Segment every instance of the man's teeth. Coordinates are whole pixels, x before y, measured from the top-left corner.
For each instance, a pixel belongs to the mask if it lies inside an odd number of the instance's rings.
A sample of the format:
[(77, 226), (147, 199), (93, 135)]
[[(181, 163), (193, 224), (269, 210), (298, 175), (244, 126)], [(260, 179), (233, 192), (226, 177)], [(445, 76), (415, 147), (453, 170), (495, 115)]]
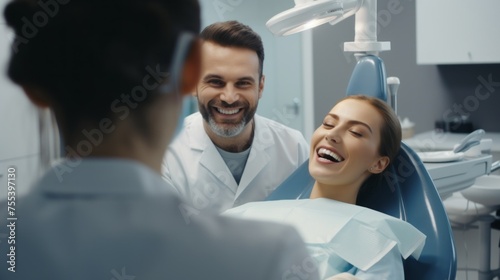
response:
[(324, 148), (320, 148), (318, 152), (318, 153), (320, 156), (336, 162), (344, 161), (342, 160), (344, 159), (340, 156), (329, 150)]
[(230, 110), (218, 108), (216, 108), (219, 113), (229, 115), (235, 114), (239, 112), (241, 110), (239, 109), (234, 109)]

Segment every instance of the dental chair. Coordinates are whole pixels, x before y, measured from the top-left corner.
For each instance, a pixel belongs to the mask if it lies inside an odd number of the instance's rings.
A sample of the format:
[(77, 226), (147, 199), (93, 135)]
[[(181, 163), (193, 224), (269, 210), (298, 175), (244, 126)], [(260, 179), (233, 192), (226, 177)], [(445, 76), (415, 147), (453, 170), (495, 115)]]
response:
[[(372, 176), (366, 181), (360, 191), (357, 204), (397, 217), (410, 223), (426, 235), (426, 242), (420, 257), (417, 261), (411, 256), (403, 261), (406, 280), (443, 280), (447, 279), (454, 280), (456, 273), (456, 254), (451, 227), (444, 206), (429, 174), (420, 159), (412, 149), (402, 142), (399, 153), (393, 162), (383, 174)], [(363, 94), (377, 97), (395, 105), (394, 99), (388, 100), (385, 70), (382, 60), (378, 56), (370, 55), (360, 57), (351, 77), (346, 95)], [(268, 196), (267, 200), (296, 199), (309, 198), (314, 182), (308, 171), (308, 161), (306, 161)], [(389, 96), (395, 98), (395, 91)]]

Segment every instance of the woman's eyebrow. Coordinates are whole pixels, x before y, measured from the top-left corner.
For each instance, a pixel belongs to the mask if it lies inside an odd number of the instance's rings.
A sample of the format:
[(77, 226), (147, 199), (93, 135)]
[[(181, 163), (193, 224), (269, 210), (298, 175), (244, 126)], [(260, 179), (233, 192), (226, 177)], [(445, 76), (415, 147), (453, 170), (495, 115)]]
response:
[[(367, 124), (363, 122), (356, 120), (347, 120), (346, 122), (349, 124), (356, 124), (364, 126), (368, 129), (370, 133), (374, 133), (373, 132), (370, 126)], [(327, 114), (333, 118), (338, 121), (341, 118), (337, 115), (332, 113)]]

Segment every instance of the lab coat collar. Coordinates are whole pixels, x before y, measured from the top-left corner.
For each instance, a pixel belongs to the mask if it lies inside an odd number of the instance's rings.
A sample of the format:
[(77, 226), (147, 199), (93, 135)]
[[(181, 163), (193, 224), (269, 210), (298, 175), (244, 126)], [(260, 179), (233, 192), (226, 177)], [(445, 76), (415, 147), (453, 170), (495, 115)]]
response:
[(189, 121), (185, 127), (188, 138), (188, 144), (191, 149), (203, 151), (211, 144), (213, 145), (211, 140), (208, 136), (204, 129), (203, 123), (204, 121), (200, 113), (198, 112), (188, 117)]
[(254, 119), (255, 125), (254, 137), (250, 152), (236, 195), (237, 198), (246, 188), (261, 171), (266, 167), (269, 162), (271, 158), (267, 150), (269, 148), (273, 146), (275, 142), (273, 137), (272, 132), (269, 127), (264, 124), (261, 116), (255, 115)]
[(237, 187), (236, 182), (232, 176), (229, 176), (231, 173), (211, 140), (205, 131), (203, 124), (204, 121), (199, 111), (188, 117), (189, 121), (185, 128), (186, 130), (188, 144), (191, 149), (199, 151), (201, 154), (199, 164), (206, 168), (209, 172), (234, 193), (236, 193)]
[(35, 187), (35, 191), (47, 193), (82, 195), (111, 194), (128, 194), (132, 195), (137, 194), (165, 192), (170, 192), (170, 189), (166, 181), (162, 180), (161, 176), (148, 167), (136, 161), (123, 159), (105, 158), (86, 158), (76, 162), (68, 160), (64, 160), (52, 167), (42, 178)]
[(236, 194), (236, 198), (240, 195), (263, 168), (265, 168), (270, 160), (270, 156), (266, 150), (274, 145), (274, 138), (270, 129), (264, 122), (262, 117), (256, 114), (254, 117), (255, 125), (254, 138), (244, 171), (239, 185), (237, 185), (233, 177), (227, 178), (231, 173), (211, 140), (205, 131), (203, 125), (203, 119), (200, 113), (195, 113), (191, 122), (186, 127), (186, 132), (188, 136), (188, 144), (191, 149), (202, 151), (202, 155), (200, 159), (200, 164), (208, 170), (224, 184)]

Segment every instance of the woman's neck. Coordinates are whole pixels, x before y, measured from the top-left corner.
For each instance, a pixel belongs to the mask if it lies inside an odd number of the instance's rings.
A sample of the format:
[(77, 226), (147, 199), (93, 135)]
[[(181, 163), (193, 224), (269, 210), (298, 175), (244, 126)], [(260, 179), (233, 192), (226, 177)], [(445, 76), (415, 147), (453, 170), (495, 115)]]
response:
[(316, 181), (311, 192), (310, 199), (321, 198), (326, 198), (343, 202), (352, 204), (356, 204), (357, 195), (359, 190), (359, 186), (354, 186), (346, 185), (344, 186), (323, 184), (317, 181)]

